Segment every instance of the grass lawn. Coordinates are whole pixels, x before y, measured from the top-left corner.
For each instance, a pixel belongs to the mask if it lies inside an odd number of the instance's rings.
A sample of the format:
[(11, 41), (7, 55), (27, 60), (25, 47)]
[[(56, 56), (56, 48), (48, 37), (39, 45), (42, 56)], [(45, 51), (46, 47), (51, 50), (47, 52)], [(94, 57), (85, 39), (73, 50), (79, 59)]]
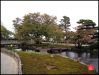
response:
[(29, 53), (21, 51), (22, 52), (18, 52), (19, 55), (21, 59), (23, 66), (23, 74), (92, 74), (96, 72), (92, 72), (88, 71), (87, 66), (80, 64), (80, 63), (67, 58), (64, 58), (60, 56), (56, 55), (53, 57), (50, 56), (50, 54), (45, 54), (45, 55), (33, 53)]

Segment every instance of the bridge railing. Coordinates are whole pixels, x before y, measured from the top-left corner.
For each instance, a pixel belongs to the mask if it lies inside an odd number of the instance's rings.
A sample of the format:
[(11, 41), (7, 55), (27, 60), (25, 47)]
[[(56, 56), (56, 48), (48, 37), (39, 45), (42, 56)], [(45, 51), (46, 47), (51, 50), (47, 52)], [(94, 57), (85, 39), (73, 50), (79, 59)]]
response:
[(1, 40), (1, 44), (18, 44), (20, 43), (16, 40)]

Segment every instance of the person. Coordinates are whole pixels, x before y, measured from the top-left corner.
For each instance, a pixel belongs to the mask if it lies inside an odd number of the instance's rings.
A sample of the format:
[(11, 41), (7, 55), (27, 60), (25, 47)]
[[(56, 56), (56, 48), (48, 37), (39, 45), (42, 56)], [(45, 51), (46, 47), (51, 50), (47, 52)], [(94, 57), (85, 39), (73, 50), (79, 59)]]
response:
[(90, 71), (94, 71), (95, 69), (94, 65), (90, 64), (88, 67), (89, 72)]

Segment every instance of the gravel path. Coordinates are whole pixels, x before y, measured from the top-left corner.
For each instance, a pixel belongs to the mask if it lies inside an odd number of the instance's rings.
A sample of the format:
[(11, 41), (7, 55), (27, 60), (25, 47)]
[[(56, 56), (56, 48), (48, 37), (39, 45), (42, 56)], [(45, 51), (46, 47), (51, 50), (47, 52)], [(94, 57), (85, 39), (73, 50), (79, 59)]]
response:
[(16, 59), (14, 59), (10, 56), (6, 54), (2, 53), (1, 54), (1, 74), (18, 74), (18, 69), (17, 62), (14, 60)]

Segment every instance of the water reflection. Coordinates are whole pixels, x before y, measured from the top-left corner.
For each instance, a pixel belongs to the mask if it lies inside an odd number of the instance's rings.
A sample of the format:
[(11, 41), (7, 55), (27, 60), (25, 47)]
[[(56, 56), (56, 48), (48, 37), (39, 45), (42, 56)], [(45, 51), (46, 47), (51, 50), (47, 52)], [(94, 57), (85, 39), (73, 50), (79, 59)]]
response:
[(69, 58), (76, 59), (81, 58), (81, 61), (87, 64), (93, 64), (95, 66), (97, 73), (98, 71), (98, 58), (96, 57), (97, 58), (92, 58), (93, 54), (91, 57), (91, 54), (87, 52), (82, 52), (82, 53), (70, 51), (65, 51), (67, 52), (62, 52), (61, 55), (71, 57)]
[(70, 57), (71, 58), (76, 59), (80, 57), (81, 57), (81, 58), (86, 60), (86, 59), (90, 58), (90, 53), (85, 53), (85, 52), (81, 54), (75, 53), (77, 52), (68, 51), (66, 52), (62, 52), (61, 55)]
[(78, 57), (78, 54), (73, 52), (67, 52), (67, 56), (72, 58), (75, 59)]

